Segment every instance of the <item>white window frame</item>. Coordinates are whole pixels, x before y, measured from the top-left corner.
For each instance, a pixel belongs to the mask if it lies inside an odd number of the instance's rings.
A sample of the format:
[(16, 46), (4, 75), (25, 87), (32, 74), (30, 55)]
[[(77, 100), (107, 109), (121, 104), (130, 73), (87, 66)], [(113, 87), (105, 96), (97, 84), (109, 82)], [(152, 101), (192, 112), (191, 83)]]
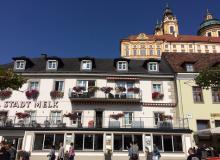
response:
[[(60, 110), (51, 110), (50, 115), (50, 121), (53, 126), (55, 124), (56, 125), (59, 119), (62, 123), (62, 111)], [(54, 116), (54, 119), (52, 113), (53, 113), (57, 114)], [(58, 113), (60, 113), (60, 115), (58, 118)]]
[(16, 59), (14, 68), (17, 70), (24, 70), (26, 65), (26, 61), (24, 60), (17, 60)]
[[(132, 124), (133, 118), (134, 113), (132, 112), (124, 112), (124, 119), (123, 117), (124, 123), (123, 122), (124, 126), (130, 126)], [(128, 118), (128, 122), (129, 121), (127, 124), (126, 122), (126, 118)], [(126, 113), (127, 115), (128, 113), (129, 117), (125, 117)], [(131, 117), (130, 115), (131, 114)], [(132, 122), (130, 122), (130, 121), (131, 121)]]
[(92, 70), (92, 61), (90, 60), (82, 60), (81, 63), (81, 70)]
[(186, 63), (185, 66), (187, 72), (194, 72), (194, 68), (193, 64), (189, 63)]
[[(157, 72), (158, 70), (158, 62), (149, 62), (148, 65), (148, 71), (153, 72)], [(153, 65), (155, 66), (150, 66)]]
[(37, 111), (35, 110), (26, 110), (25, 113), (27, 113), (31, 116), (29, 117), (24, 119), (26, 125), (27, 124), (31, 124), (32, 121), (36, 121), (37, 113)]
[[(34, 89), (35, 90), (39, 90), (40, 82), (37, 80), (30, 80), (28, 83), (28, 90), (33, 90)], [(35, 83), (34, 87), (32, 88), (31, 83)], [(37, 85), (36, 86), (36, 84), (37, 84)]]
[(118, 61), (117, 64), (117, 70), (120, 71), (127, 71), (128, 69), (128, 62), (126, 61)]
[[(56, 70), (58, 65), (58, 64), (57, 60), (48, 60), (47, 63), (47, 69), (50, 70)], [(52, 63), (51, 65), (49, 64)]]
[[(161, 114), (165, 114), (165, 112), (161, 111), (159, 111), (155, 112), (157, 111), (153, 112), (154, 124), (154, 126), (157, 126), (158, 124), (158, 122), (162, 121), (160, 119), (160, 117), (157, 117), (155, 115), (155, 114), (160, 115)], [(156, 117), (157, 118), (157, 124), (156, 121)]]
[[(59, 83), (58, 86), (58, 90), (57, 91), (63, 92), (64, 90), (64, 80), (54, 80), (53, 91), (55, 91), (55, 86), (57, 81)], [(61, 91), (60, 89), (60, 82), (62, 82), (63, 83)]]
[[(162, 83), (158, 82), (153, 82), (152, 85), (152, 93), (155, 92), (163, 93), (163, 90)], [(154, 88), (154, 84), (155, 85), (161, 86), (159, 87)]]

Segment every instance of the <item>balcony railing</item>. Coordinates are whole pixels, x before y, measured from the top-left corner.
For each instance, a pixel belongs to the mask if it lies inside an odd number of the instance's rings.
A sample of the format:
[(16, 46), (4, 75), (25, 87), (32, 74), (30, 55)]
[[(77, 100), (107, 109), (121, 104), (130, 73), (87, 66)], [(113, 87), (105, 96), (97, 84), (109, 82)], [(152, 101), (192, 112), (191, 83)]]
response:
[(100, 91), (92, 93), (88, 92), (84, 92), (78, 93), (74, 92), (71, 88), (69, 91), (69, 98), (70, 98), (72, 102), (89, 103), (93, 102), (98, 103), (109, 103), (126, 104), (139, 104), (141, 101), (141, 95), (140, 93), (136, 94), (131, 92), (121, 93), (112, 93), (104, 94), (104, 93)]
[(19, 119), (16, 117), (5, 117), (4, 119), (0, 119), (0, 128), (11, 128), (16, 127), (29, 128), (27, 127), (36, 128), (89, 128), (143, 128), (141, 129), (146, 128), (169, 129), (188, 129), (188, 119), (179, 119), (171, 120), (155, 121), (155, 119), (151, 117), (134, 117), (130, 118), (122, 117), (118, 118), (106, 117), (102, 117), (96, 118), (87, 116), (80, 117), (73, 119), (68, 118), (70, 117), (52, 117), (39, 116), (35, 117), (31, 117), (27, 118)]

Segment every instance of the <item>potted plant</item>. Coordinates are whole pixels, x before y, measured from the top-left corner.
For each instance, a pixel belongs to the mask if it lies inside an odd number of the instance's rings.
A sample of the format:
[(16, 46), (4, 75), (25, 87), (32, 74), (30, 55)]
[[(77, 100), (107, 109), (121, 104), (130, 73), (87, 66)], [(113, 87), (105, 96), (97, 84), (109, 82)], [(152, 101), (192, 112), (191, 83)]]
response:
[(96, 93), (99, 89), (99, 87), (93, 86), (89, 86), (88, 89), (89, 98), (90, 96), (94, 96), (95, 95), (95, 91)]
[(132, 93), (136, 94), (140, 93), (140, 89), (136, 87), (130, 87), (132, 88), (128, 88), (128, 92), (134, 92)]
[(85, 88), (80, 86), (77, 86), (73, 87), (73, 90), (77, 93), (81, 93), (84, 89)]
[(37, 98), (39, 95), (39, 91), (35, 89), (31, 89), (31, 90), (26, 91), (26, 93), (25, 93), (27, 98), (30, 99), (37, 99)]
[(102, 86), (101, 91), (105, 93), (105, 98), (106, 96), (106, 95), (110, 93), (113, 89), (112, 87), (103, 87)]
[(112, 114), (111, 113), (110, 118), (117, 120), (121, 117), (124, 117), (124, 113), (120, 113), (116, 114)]
[(152, 95), (152, 99), (162, 99), (164, 96), (165, 95), (159, 92), (153, 92)]
[(70, 120), (76, 120), (78, 117), (77, 113), (73, 112), (75, 113), (72, 113), (64, 114), (64, 117), (69, 117)]
[(1, 90), (0, 93), (0, 99), (5, 99), (9, 98), (12, 94), (12, 91), (10, 90)]
[(62, 98), (64, 96), (64, 92), (58, 91), (54, 91), (56, 90), (50, 92), (51, 99), (52, 98), (53, 99)]
[(16, 115), (18, 118), (19, 119), (23, 119), (31, 117), (30, 116), (30, 114), (26, 112), (17, 112)]

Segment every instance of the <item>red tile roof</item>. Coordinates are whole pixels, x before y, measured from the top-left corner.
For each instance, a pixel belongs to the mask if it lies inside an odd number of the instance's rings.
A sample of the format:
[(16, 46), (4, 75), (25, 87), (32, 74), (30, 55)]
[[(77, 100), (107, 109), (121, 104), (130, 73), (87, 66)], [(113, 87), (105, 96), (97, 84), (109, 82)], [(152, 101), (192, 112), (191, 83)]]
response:
[[(160, 41), (175, 42), (203, 42), (216, 43), (220, 43), (220, 37), (208, 37), (202, 36), (186, 35), (179, 35), (176, 37), (173, 35), (146, 35), (149, 41), (158, 41), (162, 40)], [(138, 35), (132, 35), (126, 38), (121, 40), (122, 42), (125, 41), (131, 41), (140, 40), (142, 39), (138, 39)]]
[(167, 60), (174, 72), (179, 73), (181, 73), (186, 72), (185, 68), (183, 65), (183, 64), (188, 62), (189, 63), (193, 63), (194, 68), (194, 72), (198, 72), (208, 67), (212, 67), (212, 66), (217, 64), (218, 62), (220, 65), (220, 53), (213, 54), (213, 53), (206, 54), (194, 53), (163, 53), (162, 56), (164, 58)]

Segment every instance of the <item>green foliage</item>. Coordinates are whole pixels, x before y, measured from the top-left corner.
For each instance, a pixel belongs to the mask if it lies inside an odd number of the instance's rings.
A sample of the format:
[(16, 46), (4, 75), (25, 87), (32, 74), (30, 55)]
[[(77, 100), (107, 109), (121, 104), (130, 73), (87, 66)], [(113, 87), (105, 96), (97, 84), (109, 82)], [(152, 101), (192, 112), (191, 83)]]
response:
[(196, 84), (201, 87), (205, 89), (207, 89), (211, 87), (215, 87), (220, 88), (220, 67), (211, 67), (213, 68), (208, 68), (201, 71), (197, 77), (195, 79)]
[(14, 73), (12, 69), (8, 69), (4, 70), (5, 69), (0, 69), (0, 90), (4, 90), (9, 88), (15, 90), (17, 90), (27, 81), (19, 74)]

